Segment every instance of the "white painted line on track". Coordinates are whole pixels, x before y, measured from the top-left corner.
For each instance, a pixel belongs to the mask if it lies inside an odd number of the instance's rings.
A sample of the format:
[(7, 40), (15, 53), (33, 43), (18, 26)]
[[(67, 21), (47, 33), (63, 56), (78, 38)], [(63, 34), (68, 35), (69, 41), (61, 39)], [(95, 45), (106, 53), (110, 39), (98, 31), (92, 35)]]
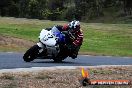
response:
[(82, 67), (87, 68), (100, 68), (113, 67), (132, 67), (132, 65), (99, 65), (97, 66), (61, 66), (47, 67), (37, 67), (25, 68), (21, 68), (7, 69), (2, 69), (1, 68), (0, 73), (5, 73), (18, 72), (37, 72), (47, 70), (62, 70), (60, 69), (65, 70), (77, 69)]
[[(132, 57), (122, 56), (124, 57), (118, 56), (99, 56), (98, 54), (98, 57), (109, 57), (107, 58), (112, 57), (117, 58), (115, 57), (120, 58), (128, 58), (126, 59), (130, 58), (131, 60)], [(79, 55), (82, 56), (87, 56), (96, 57), (96, 55), (87, 55), (83, 54), (85, 55)]]

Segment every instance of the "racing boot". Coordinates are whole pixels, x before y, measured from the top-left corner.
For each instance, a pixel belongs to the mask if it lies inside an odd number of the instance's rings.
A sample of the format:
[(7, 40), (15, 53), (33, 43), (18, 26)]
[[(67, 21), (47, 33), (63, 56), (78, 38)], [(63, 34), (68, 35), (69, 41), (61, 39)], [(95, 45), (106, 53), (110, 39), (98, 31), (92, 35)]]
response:
[(71, 56), (72, 60), (73, 59), (77, 58), (77, 54), (73, 53)]
[(71, 45), (70, 50), (69, 48), (70, 53), (69, 57), (71, 57), (73, 59), (77, 58), (78, 52), (80, 48), (80, 46), (77, 46)]
[(75, 48), (73, 52), (72, 50), (70, 57), (73, 59), (77, 58), (78, 52)]

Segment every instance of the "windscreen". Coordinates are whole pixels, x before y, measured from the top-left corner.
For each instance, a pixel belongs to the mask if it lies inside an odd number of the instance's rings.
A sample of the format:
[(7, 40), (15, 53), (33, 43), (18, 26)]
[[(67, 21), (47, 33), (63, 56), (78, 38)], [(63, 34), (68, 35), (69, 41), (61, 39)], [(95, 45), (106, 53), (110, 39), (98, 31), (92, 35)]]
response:
[(51, 31), (56, 38), (58, 38), (58, 42), (65, 42), (65, 38), (64, 34), (63, 34), (54, 26), (51, 30)]

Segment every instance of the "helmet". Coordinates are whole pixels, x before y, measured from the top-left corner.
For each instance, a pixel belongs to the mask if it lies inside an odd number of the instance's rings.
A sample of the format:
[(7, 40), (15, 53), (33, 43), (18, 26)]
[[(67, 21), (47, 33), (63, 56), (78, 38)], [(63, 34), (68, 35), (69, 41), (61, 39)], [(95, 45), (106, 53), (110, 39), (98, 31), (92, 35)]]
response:
[(70, 29), (71, 32), (74, 32), (79, 31), (80, 27), (80, 22), (75, 20), (73, 21), (68, 24), (68, 25)]

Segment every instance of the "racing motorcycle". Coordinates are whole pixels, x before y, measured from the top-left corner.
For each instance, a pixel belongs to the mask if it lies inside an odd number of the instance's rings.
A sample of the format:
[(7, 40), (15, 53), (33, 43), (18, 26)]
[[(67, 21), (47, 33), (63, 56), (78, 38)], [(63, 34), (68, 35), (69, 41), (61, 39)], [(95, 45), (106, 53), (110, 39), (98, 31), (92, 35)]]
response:
[(67, 48), (66, 42), (68, 42), (66, 38), (67, 34), (66, 36), (66, 33), (64, 33), (60, 32), (55, 26), (53, 28), (43, 29), (42, 30), (40, 33), (39, 38), (39, 42), (35, 45), (33, 45), (30, 49), (29, 48), (26, 52), (23, 57), (23, 59), (25, 62), (29, 62), (34, 60), (35, 59), (52, 59), (56, 62), (60, 62), (68, 57), (70, 53), (70, 49)]

